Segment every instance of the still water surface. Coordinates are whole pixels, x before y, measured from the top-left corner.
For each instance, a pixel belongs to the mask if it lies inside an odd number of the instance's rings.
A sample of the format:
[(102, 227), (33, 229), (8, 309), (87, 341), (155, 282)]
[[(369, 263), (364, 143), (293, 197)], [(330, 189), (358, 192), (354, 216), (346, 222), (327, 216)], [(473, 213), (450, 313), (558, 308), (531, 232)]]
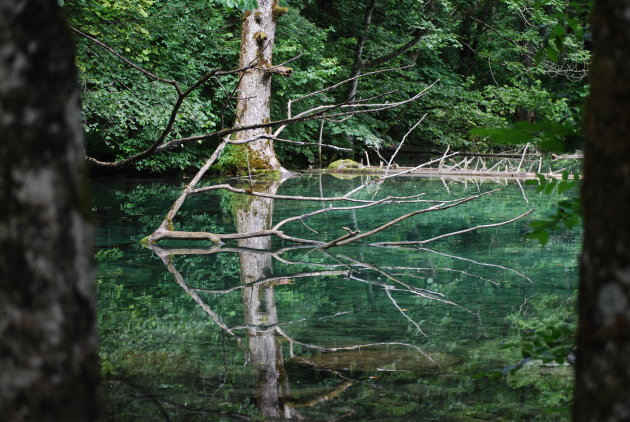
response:
[[(570, 368), (532, 365), (504, 379), (492, 380), (475, 376), (521, 360), (519, 348), (506, 348), (528, 330), (571, 321), (577, 275), (578, 232), (556, 233), (544, 248), (525, 238), (528, 222), (547, 213), (552, 197), (540, 195), (531, 187), (507, 183), (397, 178), (364, 189), (353, 197), (369, 199), (425, 193), (422, 199), (451, 200), (500, 188), (498, 192), (447, 210), (421, 214), (357, 243), (324, 251), (267, 238), (241, 241), (215, 248), (208, 242), (163, 242), (154, 250), (141, 247), (138, 241), (155, 230), (185, 181), (94, 180), (92, 185), (98, 222), (97, 243), (100, 351), (106, 380), (103, 387), (108, 421), (354, 420), (403, 421), (567, 420), (572, 377)], [(254, 199), (214, 190), (188, 200), (174, 223), (178, 229), (224, 233), (267, 228), (280, 220), (332, 205), (281, 200)], [(288, 224), (283, 230), (294, 236), (331, 240), (347, 233), (342, 227), (363, 232), (430, 204), (412, 203), (328, 213)], [(304, 175), (267, 188), (282, 195), (337, 196), (365, 182), (367, 178), (339, 179), (330, 176)], [(392, 247), (368, 246), (371, 242), (420, 240), (479, 225), (505, 221), (535, 207), (536, 213), (512, 224), (469, 232), (420, 246)]]

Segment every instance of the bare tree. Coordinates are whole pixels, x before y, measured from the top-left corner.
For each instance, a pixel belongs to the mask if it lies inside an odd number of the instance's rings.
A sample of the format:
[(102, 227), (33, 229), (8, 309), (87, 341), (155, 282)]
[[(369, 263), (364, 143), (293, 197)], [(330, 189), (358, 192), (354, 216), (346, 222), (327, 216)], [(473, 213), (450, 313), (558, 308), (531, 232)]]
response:
[[(277, 19), (288, 10), (277, 5), (279, 0), (258, 0), (258, 9), (244, 14), (242, 28), (240, 59), (240, 67), (244, 68), (256, 63), (256, 67), (242, 72), (237, 89), (236, 121), (234, 126), (253, 126), (270, 122), (271, 87), (272, 74), (288, 76), (293, 72), (290, 68), (273, 66), (272, 61)], [(262, 139), (233, 148), (239, 150), (245, 156), (240, 158), (251, 168), (286, 172), (276, 156), (271, 139)], [(268, 128), (258, 128), (238, 132), (236, 139), (242, 139), (267, 134)]]
[[(258, 0), (258, 8), (243, 15), (240, 62), (239, 68), (230, 70), (210, 69), (188, 87), (173, 79), (165, 78), (127, 58), (113, 47), (78, 28), (72, 28), (74, 32), (109, 52), (124, 63), (153, 81), (171, 86), (176, 94), (176, 99), (171, 108), (168, 121), (157, 138), (143, 151), (115, 161), (103, 161), (95, 157), (85, 157), (91, 166), (103, 168), (120, 168), (132, 165), (151, 156), (174, 150), (177, 146), (214, 139), (224, 139), (215, 160), (223, 153), (226, 146), (231, 144), (242, 169), (279, 171), (284, 174), (288, 174), (276, 157), (272, 142), (283, 142), (344, 150), (350, 149), (319, 143), (298, 142), (278, 137), (288, 125), (311, 120), (346, 119), (359, 114), (374, 113), (402, 106), (417, 100), (426, 94), (437, 81), (419, 90), (417, 94), (407, 98), (395, 100), (386, 99), (396, 91), (384, 92), (371, 98), (358, 101), (348, 100), (336, 103), (324, 103), (296, 113), (293, 106), (302, 100), (326, 93), (347, 84), (355, 84), (358, 79), (386, 72), (393, 72), (405, 68), (392, 68), (354, 74), (348, 79), (289, 101), (287, 105), (288, 113), (287, 118), (270, 121), (271, 84), (273, 75), (290, 76), (293, 70), (285, 66), (300, 56), (277, 65), (272, 64), (276, 22), (288, 9), (279, 6), (277, 0)], [(236, 119), (233, 125), (212, 132), (171, 139), (180, 109), (188, 97), (212, 78), (239, 74), (239, 81), (235, 91), (237, 95)]]

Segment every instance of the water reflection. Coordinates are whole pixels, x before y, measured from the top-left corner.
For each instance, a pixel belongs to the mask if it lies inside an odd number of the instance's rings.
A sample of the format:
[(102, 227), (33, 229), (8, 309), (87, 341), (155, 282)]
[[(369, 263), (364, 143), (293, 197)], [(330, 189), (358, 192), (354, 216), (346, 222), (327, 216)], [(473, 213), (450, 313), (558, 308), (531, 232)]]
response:
[[(284, 397), (289, 396), (289, 382), (284, 366), (282, 349), (276, 329), (279, 324), (274, 289), (274, 285), (291, 282), (288, 278), (272, 278), (272, 256), (267, 253), (259, 253), (254, 250), (268, 251), (272, 248), (272, 237), (257, 237), (238, 240), (239, 247), (252, 250), (240, 252), (240, 281), (245, 286), (242, 293), (248, 341), (248, 360), (255, 369), (256, 379), (256, 396), (259, 409), (265, 417), (290, 419), (299, 416), (284, 403)], [(254, 232), (271, 228), (273, 212), (273, 199), (247, 196), (235, 205), (233, 211), (238, 233)], [(280, 184), (277, 180), (269, 184), (256, 186), (256, 191), (275, 194)]]
[[(394, 373), (402, 376), (449, 373), (450, 368), (461, 363), (461, 358), (444, 352), (428, 352), (418, 345), (403, 341), (382, 341), (353, 343), (354, 339), (349, 336), (342, 345), (329, 345), (295, 339), (285, 328), (297, 321), (279, 321), (275, 286), (291, 284), (297, 279), (322, 278), (340, 279), (368, 286), (371, 291), (382, 291), (391, 307), (419, 337), (430, 336), (422, 322), (413, 317), (400, 301), (413, 297), (442, 306), (451, 307), (482, 326), (477, 310), (466, 308), (438, 291), (419, 287), (413, 281), (414, 277), (430, 281), (444, 273), (456, 273), (498, 286), (501, 281), (460, 269), (437, 266), (376, 265), (354, 256), (322, 250), (309, 246), (298, 246), (274, 250), (271, 237), (255, 237), (238, 240), (238, 247), (218, 246), (206, 249), (164, 249), (155, 245), (151, 246), (180, 286), (214, 322), (227, 334), (246, 344), (246, 363), (254, 369), (256, 403), (261, 414), (269, 419), (302, 419), (301, 409), (319, 406), (338, 398), (354, 386), (368, 386), (377, 390), (387, 388), (376, 381), (383, 374)], [(240, 284), (220, 291), (190, 287), (171, 259), (174, 255), (219, 254), (239, 254)], [(274, 209), (274, 201), (268, 198), (245, 196), (231, 202), (235, 225), (239, 233), (260, 231), (271, 228)], [(244, 320), (241, 326), (229, 326), (203, 299), (200, 293), (217, 295), (230, 293), (241, 289)], [(327, 387), (308, 394), (293, 394), (285, 360), (288, 355), (291, 364), (317, 372), (318, 376), (331, 380)], [(532, 282), (528, 276), (509, 267), (422, 248), (428, 254), (464, 260), (474, 266), (487, 267), (514, 274), (524, 282)], [(274, 260), (280, 261), (285, 267), (308, 267), (312, 270), (276, 275), (273, 270)], [(339, 406), (331, 417), (351, 416), (357, 411), (350, 406)], [(266, 185), (255, 185), (255, 190), (275, 194), (280, 184), (274, 182)], [(334, 319), (349, 314), (352, 309), (338, 309), (334, 312), (319, 319)], [(305, 251), (300, 260), (292, 260), (284, 255), (297, 250)], [(308, 259), (309, 254), (318, 254), (325, 259)], [(415, 394), (410, 394), (407, 400), (419, 400)]]

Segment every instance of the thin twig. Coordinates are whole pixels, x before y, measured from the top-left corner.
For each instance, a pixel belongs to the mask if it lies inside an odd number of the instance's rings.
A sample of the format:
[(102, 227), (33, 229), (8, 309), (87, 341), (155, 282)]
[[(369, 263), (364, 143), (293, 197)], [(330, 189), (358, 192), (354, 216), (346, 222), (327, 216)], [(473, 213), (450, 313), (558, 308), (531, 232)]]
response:
[[(439, 211), (450, 208), (481, 197), (496, 192), (497, 190), (491, 191), (476, 195), (471, 196), (454, 203), (434, 205), (428, 208), (414, 211), (399, 217), (374, 229), (342, 241), (336, 243), (335, 245), (344, 245), (359, 240), (377, 233), (411, 217), (424, 213), (435, 211)], [(334, 245), (325, 244), (321, 247), (325, 249)]]
[(417, 323), (407, 315), (403, 309), (401, 308), (393, 297), (390, 292), (390, 289), (385, 289), (385, 291), (388, 297), (396, 309), (410, 322), (415, 326), (419, 333), (423, 335), (423, 336), (427, 336)]
[(394, 153), (391, 157), (387, 165), (387, 167), (385, 171), (386, 176), (392, 163), (395, 157), (399, 151), (403, 144), (406, 139), (409, 135), (424, 119), (427, 115), (426, 112), (420, 119), (403, 137), (397, 148)]

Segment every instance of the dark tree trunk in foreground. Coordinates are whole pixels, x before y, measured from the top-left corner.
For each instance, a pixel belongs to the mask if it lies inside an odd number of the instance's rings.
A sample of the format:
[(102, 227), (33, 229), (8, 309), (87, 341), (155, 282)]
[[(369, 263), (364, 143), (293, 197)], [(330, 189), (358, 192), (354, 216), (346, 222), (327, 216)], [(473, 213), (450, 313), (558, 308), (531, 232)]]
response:
[(0, 420), (4, 422), (21, 421), (97, 421), (99, 416), (97, 402), (98, 369), (96, 352), (94, 286), (92, 278), (90, 212), (84, 172), (79, 100), (72, 42), (56, 0), (0, 0)]
[(600, 0), (595, 2), (592, 18), (595, 48), (593, 63), (591, 70), (591, 92), (587, 113), (587, 142), (585, 147), (584, 177), (582, 196), (584, 211), (584, 245), (581, 263), (579, 310), (578, 349), (574, 417), (575, 421), (630, 421), (630, 77), (630, 0)]

